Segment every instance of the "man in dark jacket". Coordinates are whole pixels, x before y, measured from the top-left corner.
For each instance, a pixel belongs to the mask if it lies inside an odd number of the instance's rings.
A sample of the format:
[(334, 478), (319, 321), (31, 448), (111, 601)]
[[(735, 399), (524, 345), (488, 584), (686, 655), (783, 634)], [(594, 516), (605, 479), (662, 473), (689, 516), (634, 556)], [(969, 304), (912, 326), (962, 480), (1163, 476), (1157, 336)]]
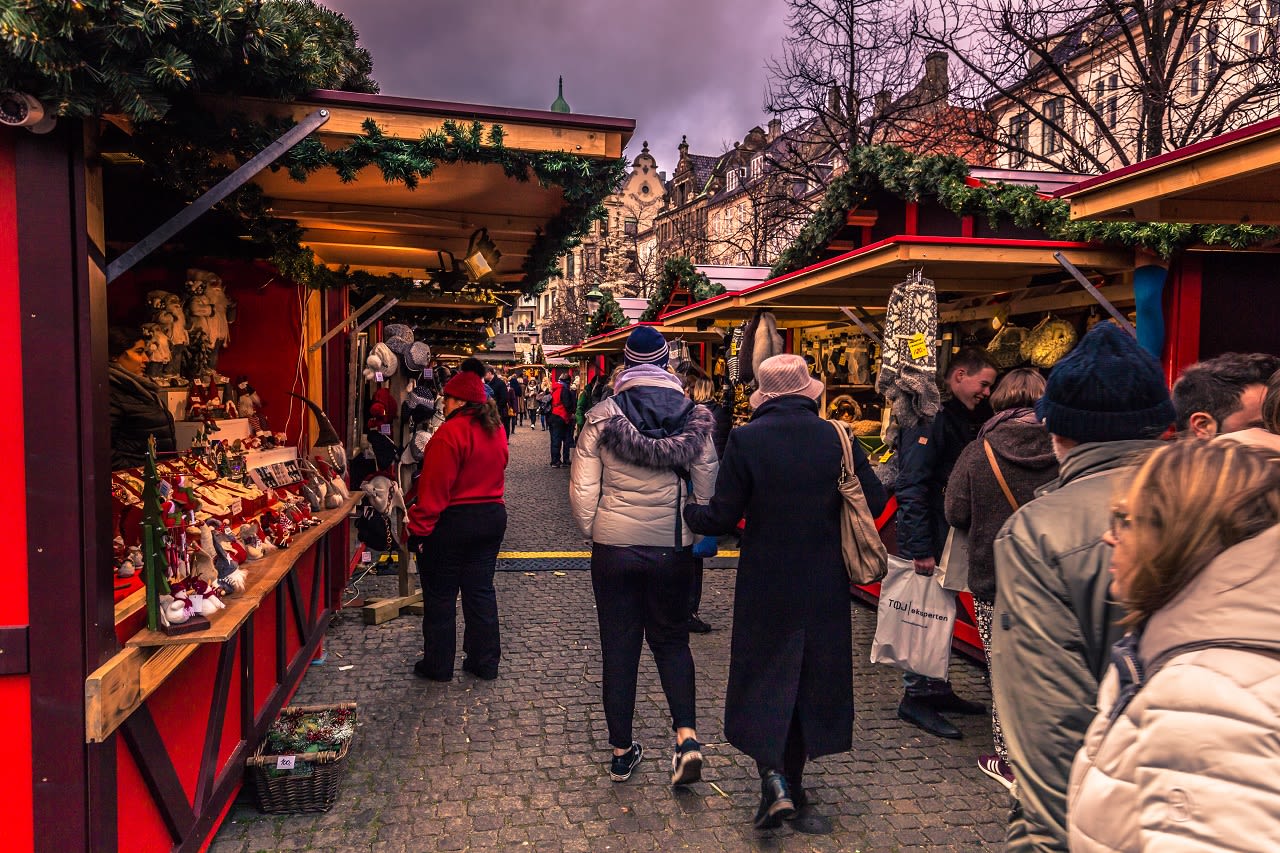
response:
[[(957, 354), (950, 363), (945, 381), (951, 396), (934, 417), (901, 431), (898, 448), (899, 471), (895, 489), (898, 502), (897, 537), (900, 557), (913, 560), (917, 574), (932, 575), (945, 544), (948, 528), (945, 516), (944, 491), (957, 459), (992, 413), (987, 401), (998, 372), (981, 350), (967, 349)], [(898, 710), (898, 717), (936, 736), (959, 739), (962, 733), (939, 712), (946, 710), (969, 715), (986, 713), (982, 705), (957, 697), (948, 681), (909, 672), (904, 674), (904, 695)]]
[(1054, 368), (1036, 410), (1051, 435), (1060, 466), (1059, 478), (1010, 518), (995, 541), (996, 593), (991, 655), (992, 686), (1016, 779), (1018, 801), (1011, 815), (1005, 851), (1068, 851), (1066, 824), (1068, 778), (1073, 759), (1094, 716), (1099, 681), (1109, 661), (1109, 649), (1124, 632), (1117, 622), (1124, 612), (1108, 595), (1111, 549), (1101, 538), (1112, 522), (1115, 494), (1132, 475), (1133, 457), (1160, 445), (1156, 439), (1174, 422), (1175, 414), (1159, 363), (1113, 323), (1100, 323)]
[(496, 373), (492, 367), (487, 367), (485, 374), (485, 383), (489, 388), (493, 399), (497, 407), (500, 418), (505, 425), (509, 391), (505, 379)]

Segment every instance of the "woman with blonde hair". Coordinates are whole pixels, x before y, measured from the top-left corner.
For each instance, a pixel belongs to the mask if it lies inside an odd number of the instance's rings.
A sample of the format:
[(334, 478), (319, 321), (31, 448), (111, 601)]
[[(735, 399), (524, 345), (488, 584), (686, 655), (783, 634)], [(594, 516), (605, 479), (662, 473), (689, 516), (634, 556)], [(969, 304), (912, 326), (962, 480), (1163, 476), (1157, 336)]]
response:
[(1072, 768), (1068, 801), (1069, 842), (1071, 851), (1280, 850), (1280, 696), (1280, 456), (1234, 442), (1181, 441), (1164, 446), (1148, 455), (1114, 505), (1111, 529), (1103, 538), (1113, 547), (1111, 593), (1126, 607), (1129, 632), (1112, 650), (1112, 664), (1100, 688), (1097, 713)]

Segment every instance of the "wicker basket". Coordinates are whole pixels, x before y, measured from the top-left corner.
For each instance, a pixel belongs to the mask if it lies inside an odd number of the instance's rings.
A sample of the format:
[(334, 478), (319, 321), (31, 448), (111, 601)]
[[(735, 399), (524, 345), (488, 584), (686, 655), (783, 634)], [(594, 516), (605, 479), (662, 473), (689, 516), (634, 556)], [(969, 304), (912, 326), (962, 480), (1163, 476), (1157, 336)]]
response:
[[(295, 772), (284, 774), (274, 773), (279, 755), (264, 755), (265, 741), (246, 761), (246, 768), (259, 810), (268, 814), (289, 814), (328, 811), (336, 801), (340, 783), (345, 772), (345, 760), (353, 738), (342, 745), (339, 751), (294, 754)], [(308, 713), (344, 709), (356, 710), (356, 702), (332, 705), (294, 706), (283, 710)], [(309, 769), (305, 772), (296, 771), (304, 766)]]

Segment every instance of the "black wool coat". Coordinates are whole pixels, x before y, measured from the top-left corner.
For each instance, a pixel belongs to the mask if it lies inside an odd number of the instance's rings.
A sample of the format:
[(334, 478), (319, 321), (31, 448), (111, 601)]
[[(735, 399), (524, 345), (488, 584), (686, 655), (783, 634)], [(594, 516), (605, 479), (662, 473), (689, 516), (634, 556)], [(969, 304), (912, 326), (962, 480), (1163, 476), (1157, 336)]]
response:
[(176, 449), (174, 419), (162, 401), (157, 387), (148, 379), (135, 376), (113, 364), (109, 366), (109, 421), (112, 471), (145, 465), (149, 437), (155, 437), (157, 453), (173, 453)]
[[(717, 535), (730, 532), (740, 518), (745, 518), (735, 592), (730, 669), (725, 708), (725, 736), (735, 747), (768, 766), (781, 768), (788, 729), (794, 712), (798, 713), (809, 758), (851, 750), (853, 713), (849, 581), (841, 556), (838, 478), (841, 462), (840, 442), (830, 423), (818, 417), (816, 402), (800, 396), (786, 396), (761, 405), (749, 424), (731, 431), (719, 470), (715, 496), (707, 506), (686, 505), (685, 521), (698, 534)], [(855, 440), (855, 469), (874, 516), (881, 512), (888, 498)]]

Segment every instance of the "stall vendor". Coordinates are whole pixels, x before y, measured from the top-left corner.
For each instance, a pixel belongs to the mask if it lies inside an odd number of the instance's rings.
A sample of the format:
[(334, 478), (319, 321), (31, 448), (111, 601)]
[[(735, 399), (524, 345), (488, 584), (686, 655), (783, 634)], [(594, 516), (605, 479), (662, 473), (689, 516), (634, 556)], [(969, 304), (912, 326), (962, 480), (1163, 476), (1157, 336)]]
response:
[(176, 449), (174, 420), (161, 398), (157, 386), (143, 375), (148, 360), (146, 344), (138, 330), (112, 327), (108, 335), (111, 462), (112, 470), (141, 466), (146, 462), (147, 438), (155, 436), (157, 453), (173, 453)]

